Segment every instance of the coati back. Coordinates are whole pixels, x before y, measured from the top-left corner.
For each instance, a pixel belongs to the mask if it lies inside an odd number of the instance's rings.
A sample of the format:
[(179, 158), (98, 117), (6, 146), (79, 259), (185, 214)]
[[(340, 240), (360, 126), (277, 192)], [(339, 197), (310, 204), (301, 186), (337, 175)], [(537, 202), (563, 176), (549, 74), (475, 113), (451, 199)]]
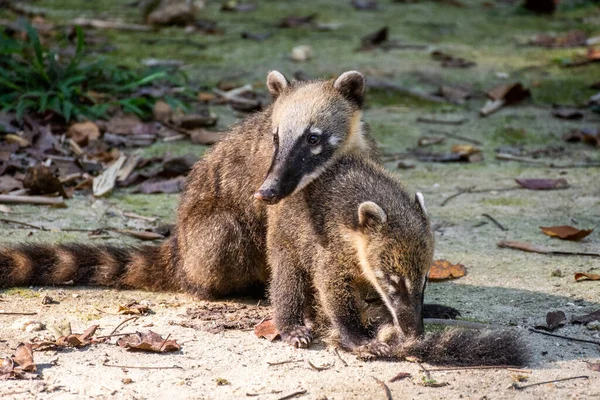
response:
[(361, 108), (365, 87), (365, 78), (356, 71), (346, 72), (334, 80), (297, 81), (289, 82), (281, 73), (274, 71), (267, 76), (267, 86), (274, 98), (274, 103), (263, 111), (249, 117), (229, 130), (225, 139), (214, 146), (193, 168), (187, 179), (178, 209), (175, 233), (169, 240), (157, 247), (147, 246), (138, 249), (88, 245), (46, 245), (28, 244), (0, 248), (0, 287), (65, 283), (140, 288), (155, 290), (183, 290), (207, 298), (263, 291), (268, 278), (265, 250), (266, 220), (266, 203), (274, 203), (300, 189), (325, 170), (333, 160), (345, 154), (356, 153), (375, 158), (376, 144), (362, 124)]
[[(325, 322), (342, 348), (365, 355), (388, 356), (418, 355), (429, 361), (444, 363), (460, 363), (460, 348), (465, 362), (495, 363), (499, 351), (504, 352), (497, 360), (521, 364), (526, 357), (517, 338), (507, 333), (477, 334), (455, 331), (422, 339), (424, 306), (423, 299), (428, 273), (433, 259), (434, 241), (422, 194), (411, 197), (398, 180), (380, 166), (359, 156), (346, 156), (341, 158), (302, 191), (268, 208), (268, 261), (273, 273), (270, 288), (275, 324), (285, 342), (297, 347), (307, 347), (313, 339), (312, 325), (315, 312), (324, 314)], [(403, 339), (387, 342), (376, 338), (379, 327), (367, 328), (361, 319), (361, 299), (373, 287), (389, 312), (394, 330)]]

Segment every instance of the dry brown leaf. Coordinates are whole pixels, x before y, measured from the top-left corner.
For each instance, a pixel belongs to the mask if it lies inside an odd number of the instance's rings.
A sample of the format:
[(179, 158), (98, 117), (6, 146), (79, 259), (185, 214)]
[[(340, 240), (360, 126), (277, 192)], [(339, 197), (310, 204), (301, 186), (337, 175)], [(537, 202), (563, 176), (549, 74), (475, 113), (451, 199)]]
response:
[(462, 277), (466, 274), (466, 268), (461, 264), (453, 264), (446, 260), (435, 260), (430, 270), (428, 279), (431, 281), (439, 281), (449, 279), (454, 279)]
[(77, 145), (82, 146), (87, 146), (89, 142), (93, 141), (98, 140), (100, 136), (100, 132), (99, 127), (95, 123), (88, 121), (84, 122), (72, 124), (67, 131), (67, 137), (71, 138)]
[(600, 48), (598, 48), (590, 47), (591, 48), (588, 48), (587, 54), (586, 56), (588, 60), (593, 61), (600, 61)]
[(423, 147), (438, 144), (444, 142), (446, 138), (445, 136), (423, 136), (419, 138), (417, 143), (419, 147)]
[(552, 48), (558, 48), (575, 47), (585, 45), (587, 39), (587, 35), (585, 31), (579, 30), (573, 30), (559, 36), (543, 33), (536, 35), (534, 39), (529, 43), (535, 46), (547, 47)]
[(143, 122), (138, 117), (132, 114), (125, 114), (123, 115), (118, 115), (111, 118), (106, 125), (106, 132), (108, 132), (117, 135), (129, 135), (133, 134), (134, 129)]
[(361, 46), (360, 50), (364, 51), (371, 50), (375, 48), (388, 40), (389, 34), (388, 27), (382, 27), (376, 31), (369, 34), (365, 36), (361, 39)]
[(411, 374), (406, 372), (401, 372), (389, 380), (389, 382), (394, 382), (398, 381), (411, 377)]
[(101, 340), (96, 339), (92, 337), (99, 326), (100, 325), (92, 325), (81, 334), (73, 334), (66, 336), (59, 337), (55, 342), (57, 346), (62, 347), (83, 347), (93, 343), (99, 343)]
[(153, 232), (149, 231), (138, 231), (123, 229), (114, 229), (115, 232), (121, 233), (142, 240), (157, 240), (164, 239), (164, 236), (158, 233)]
[(576, 273), (574, 274), (574, 278), (576, 281), (589, 280), (594, 280), (592, 281), (600, 280), (600, 274), (582, 273)]
[(13, 356), (13, 360), (18, 364), (22, 371), (31, 372), (35, 372), (37, 369), (33, 359), (33, 352), (31, 344), (24, 344), (22, 343), (17, 346), (17, 348), (15, 352), (15, 356)]
[(586, 325), (591, 322), (596, 321), (600, 321), (600, 310), (598, 310), (591, 313), (584, 315), (573, 317), (571, 321), (572, 324), (581, 324)]
[(38, 164), (38, 165), (28, 168), (27, 173), (23, 181), (23, 186), (29, 190), (30, 194), (35, 195), (40, 195), (58, 193), (63, 197), (67, 197), (62, 184), (59, 179), (51, 172), (49, 168), (42, 164)]
[(4, 194), (10, 192), (14, 190), (18, 190), (23, 188), (23, 183), (13, 177), (8, 175), (5, 175), (0, 177), (0, 193)]
[(97, 197), (103, 196), (111, 192), (114, 187), (117, 176), (121, 168), (125, 162), (127, 157), (125, 155), (121, 155), (116, 161), (107, 168), (98, 176), (93, 179), (93, 195)]
[(543, 233), (547, 235), (552, 237), (556, 237), (564, 240), (577, 241), (583, 239), (594, 231), (594, 229), (585, 229), (581, 230), (571, 226), (553, 226), (549, 227), (540, 227)]
[[(147, 315), (151, 309), (146, 305), (141, 304), (134, 300), (124, 305), (119, 305), (116, 314), (125, 315)], [(110, 311), (106, 313), (113, 314)]]
[(566, 322), (566, 314), (562, 311), (552, 311), (547, 313), (546, 318), (546, 325), (541, 325), (535, 326), (535, 329), (539, 329), (551, 332), (562, 326), (564, 326)]
[(171, 352), (180, 350), (180, 345), (174, 340), (163, 339), (160, 335), (152, 331), (145, 332), (136, 332), (135, 334), (125, 335), (117, 340), (117, 345), (131, 351), (137, 351), (158, 352), (162, 353), (167, 352)]
[(181, 191), (185, 178), (181, 176), (171, 179), (165, 180), (161, 180), (151, 179), (140, 184), (136, 189), (136, 191), (144, 194), (163, 193), (177, 193)]
[(276, 327), (274, 322), (271, 317), (267, 317), (264, 319), (254, 327), (254, 332), (256, 336), (260, 338), (264, 338), (272, 342), (280, 337), (280, 333)]
[(567, 188), (569, 186), (567, 181), (562, 178), (558, 179), (514, 179), (521, 187), (531, 190), (547, 190)]

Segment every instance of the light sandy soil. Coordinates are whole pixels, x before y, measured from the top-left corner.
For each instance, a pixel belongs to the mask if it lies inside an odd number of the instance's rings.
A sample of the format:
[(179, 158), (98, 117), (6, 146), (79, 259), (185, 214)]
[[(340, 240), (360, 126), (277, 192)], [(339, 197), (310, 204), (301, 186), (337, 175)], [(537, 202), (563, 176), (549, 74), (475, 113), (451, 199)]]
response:
[[(0, 311), (35, 311), (39, 314), (31, 317), (0, 315), (0, 355), (11, 355), (18, 343), (50, 334), (47, 330), (31, 333), (13, 329), (13, 322), (23, 319), (35, 319), (49, 326), (68, 320), (76, 334), (93, 324), (100, 324), (99, 335), (107, 334), (128, 317), (108, 314), (133, 299), (148, 301), (153, 313), (126, 324), (119, 332), (152, 330), (181, 344), (182, 351), (169, 354), (130, 353), (113, 344), (98, 344), (83, 349), (35, 352), (40, 380), (0, 382), (0, 395), (4, 398), (74, 399), (91, 398), (186, 399), (220, 399), (243, 398), (276, 399), (298, 392), (306, 399), (385, 399), (386, 393), (375, 378), (385, 381), (394, 399), (571, 398), (583, 399), (600, 397), (600, 374), (586, 368), (586, 361), (600, 361), (600, 346), (546, 337), (528, 332), (526, 328), (542, 323), (548, 311), (563, 310), (569, 318), (600, 309), (600, 282), (574, 282), (574, 272), (600, 272), (600, 259), (571, 256), (550, 256), (497, 248), (498, 240), (522, 240), (564, 250), (599, 252), (600, 238), (597, 232), (577, 244), (543, 236), (537, 226), (569, 224), (585, 228), (598, 226), (600, 197), (599, 169), (549, 169), (495, 161), (488, 152), (485, 165), (474, 166), (419, 163), (415, 169), (399, 172), (410, 189), (424, 192), (436, 231), (437, 244), (436, 257), (464, 263), (469, 273), (456, 281), (429, 284), (425, 300), (457, 307), (466, 319), (519, 329), (532, 352), (524, 384), (580, 376), (590, 377), (518, 390), (511, 389), (516, 373), (505, 370), (463, 370), (431, 372), (432, 378), (448, 385), (437, 388), (418, 385), (424, 375), (417, 364), (406, 362), (363, 362), (341, 351), (342, 362), (332, 349), (319, 342), (308, 350), (294, 349), (280, 342), (271, 343), (254, 335), (251, 327), (270, 311), (255, 300), (221, 303), (200, 302), (186, 295), (83, 288), (34, 288), (5, 290), (0, 300)], [(130, 226), (140, 228), (147, 223), (121, 217), (122, 210), (163, 216), (162, 223), (170, 221), (168, 207), (175, 207), (176, 199), (170, 196), (165, 204), (132, 205), (118, 196), (104, 201), (81, 197), (70, 200), (68, 209), (52, 210), (18, 205), (8, 217), (56, 230), (44, 232), (1, 224), (3, 241), (90, 240), (84, 234), (57, 232), (60, 227)], [(497, 189), (514, 187), (516, 177), (564, 177), (571, 187), (552, 192), (517, 190), (464, 194), (441, 206), (442, 201), (460, 188)], [(599, 332), (568, 323), (558, 333), (600, 342)], [(533, 115), (540, 111), (525, 108), (502, 111), (514, 118), (526, 113)], [(477, 139), (480, 121), (475, 119), (469, 128), (459, 128)], [(484, 212), (491, 215), (509, 230), (504, 232), (481, 216)], [(389, 380), (400, 372), (409, 372), (413, 377), (391, 384)], [(407, 128), (408, 141), (429, 127)], [(41, 305), (41, 298), (47, 293), (61, 304)], [(415, 115), (393, 112), (403, 124)], [(570, 158), (583, 159), (576, 154), (586, 148), (574, 145)], [(202, 319), (191, 318), (198, 306), (203, 308)], [(382, 109), (368, 114), (369, 118), (393, 111)], [(562, 277), (550, 276), (556, 268), (562, 271)], [(308, 363), (328, 369), (317, 372)]]

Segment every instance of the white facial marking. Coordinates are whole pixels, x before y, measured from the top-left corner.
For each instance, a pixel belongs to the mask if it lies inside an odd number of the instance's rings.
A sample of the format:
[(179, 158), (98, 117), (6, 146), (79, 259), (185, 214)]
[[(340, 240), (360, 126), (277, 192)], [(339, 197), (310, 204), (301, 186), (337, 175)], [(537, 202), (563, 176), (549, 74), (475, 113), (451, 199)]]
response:
[(322, 134), (323, 131), (320, 129), (316, 127), (312, 127), (310, 130), (311, 133), (316, 134), (320, 134), (318, 135)]
[(366, 255), (366, 243), (364, 237), (359, 234), (354, 234), (354, 242), (362, 272), (369, 282), (370, 282), (380, 295), (385, 304), (392, 316), (394, 324), (398, 328), (400, 328), (399, 322), (397, 316), (390, 299), (388, 293), (385, 292), (381, 286), (377, 278), (377, 273), (382, 273), (379, 270), (375, 271), (371, 268)]
[(423, 194), (419, 192), (417, 192), (416, 195), (417, 200), (421, 208), (426, 215), (428, 214), (427, 209), (425, 203)]
[(341, 142), (341, 138), (340, 138), (336, 136), (331, 136), (328, 141), (330, 145), (335, 146), (336, 146)]
[(393, 282), (398, 283), (399, 283), (400, 279), (400, 277), (396, 275), (393, 275), (390, 277)]
[(319, 146), (314, 147), (310, 149), (311, 153), (315, 155), (318, 155), (322, 150), (322, 146), (319, 145)]
[(392, 294), (396, 294), (397, 292), (396, 288), (392, 286), (391, 285), (388, 289), (389, 293)]
[(384, 278), (385, 275), (384, 274), (381, 270), (376, 270), (375, 269), (374, 274), (376, 277), (381, 279)]

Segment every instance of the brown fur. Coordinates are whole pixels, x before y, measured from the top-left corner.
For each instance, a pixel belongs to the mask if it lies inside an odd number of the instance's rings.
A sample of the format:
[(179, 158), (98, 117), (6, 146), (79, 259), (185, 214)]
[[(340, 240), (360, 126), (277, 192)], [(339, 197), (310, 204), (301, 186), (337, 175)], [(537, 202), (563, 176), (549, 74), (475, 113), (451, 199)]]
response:
[[(341, 159), (301, 192), (268, 209), (268, 247), (269, 261), (272, 271), (271, 295), (275, 322), (284, 339), (294, 345), (304, 347), (312, 340), (312, 334), (305, 325), (305, 310), (317, 306), (327, 319), (330, 326), (339, 333), (341, 347), (355, 351), (364, 349), (375, 354), (390, 354), (390, 349), (384, 344), (377, 341), (361, 321), (359, 302), (361, 295), (359, 288), (366, 286), (377, 286), (386, 293), (394, 289), (398, 295), (391, 300), (401, 299), (401, 304), (394, 303), (400, 327), (407, 335), (421, 334), (422, 330), (422, 299), (425, 277), (432, 260), (434, 241), (427, 216), (396, 180), (380, 166), (360, 157), (350, 156)], [(368, 202), (374, 202), (382, 208), (378, 208)]]
[(136, 249), (121, 249), (109, 246), (75, 245), (29, 245), (10, 246), (0, 249), (0, 287), (57, 284), (68, 282), (85, 285), (118, 286), (156, 290), (184, 290), (204, 298), (210, 298), (241, 294), (263, 294), (269, 274), (266, 264), (266, 205), (252, 197), (268, 175), (272, 175), (270, 167), (274, 158), (273, 132), (278, 129), (282, 144), (291, 135), (300, 134), (310, 126), (315, 125), (337, 136), (341, 142), (338, 150), (332, 158), (351, 152), (376, 157), (376, 144), (363, 126), (360, 108), (365, 79), (356, 72), (344, 74), (335, 81), (320, 80), (288, 83), (280, 73), (269, 73), (268, 86), (276, 99), (273, 105), (232, 127), (224, 140), (214, 146), (193, 168), (187, 179), (178, 210), (175, 234), (161, 246)]

